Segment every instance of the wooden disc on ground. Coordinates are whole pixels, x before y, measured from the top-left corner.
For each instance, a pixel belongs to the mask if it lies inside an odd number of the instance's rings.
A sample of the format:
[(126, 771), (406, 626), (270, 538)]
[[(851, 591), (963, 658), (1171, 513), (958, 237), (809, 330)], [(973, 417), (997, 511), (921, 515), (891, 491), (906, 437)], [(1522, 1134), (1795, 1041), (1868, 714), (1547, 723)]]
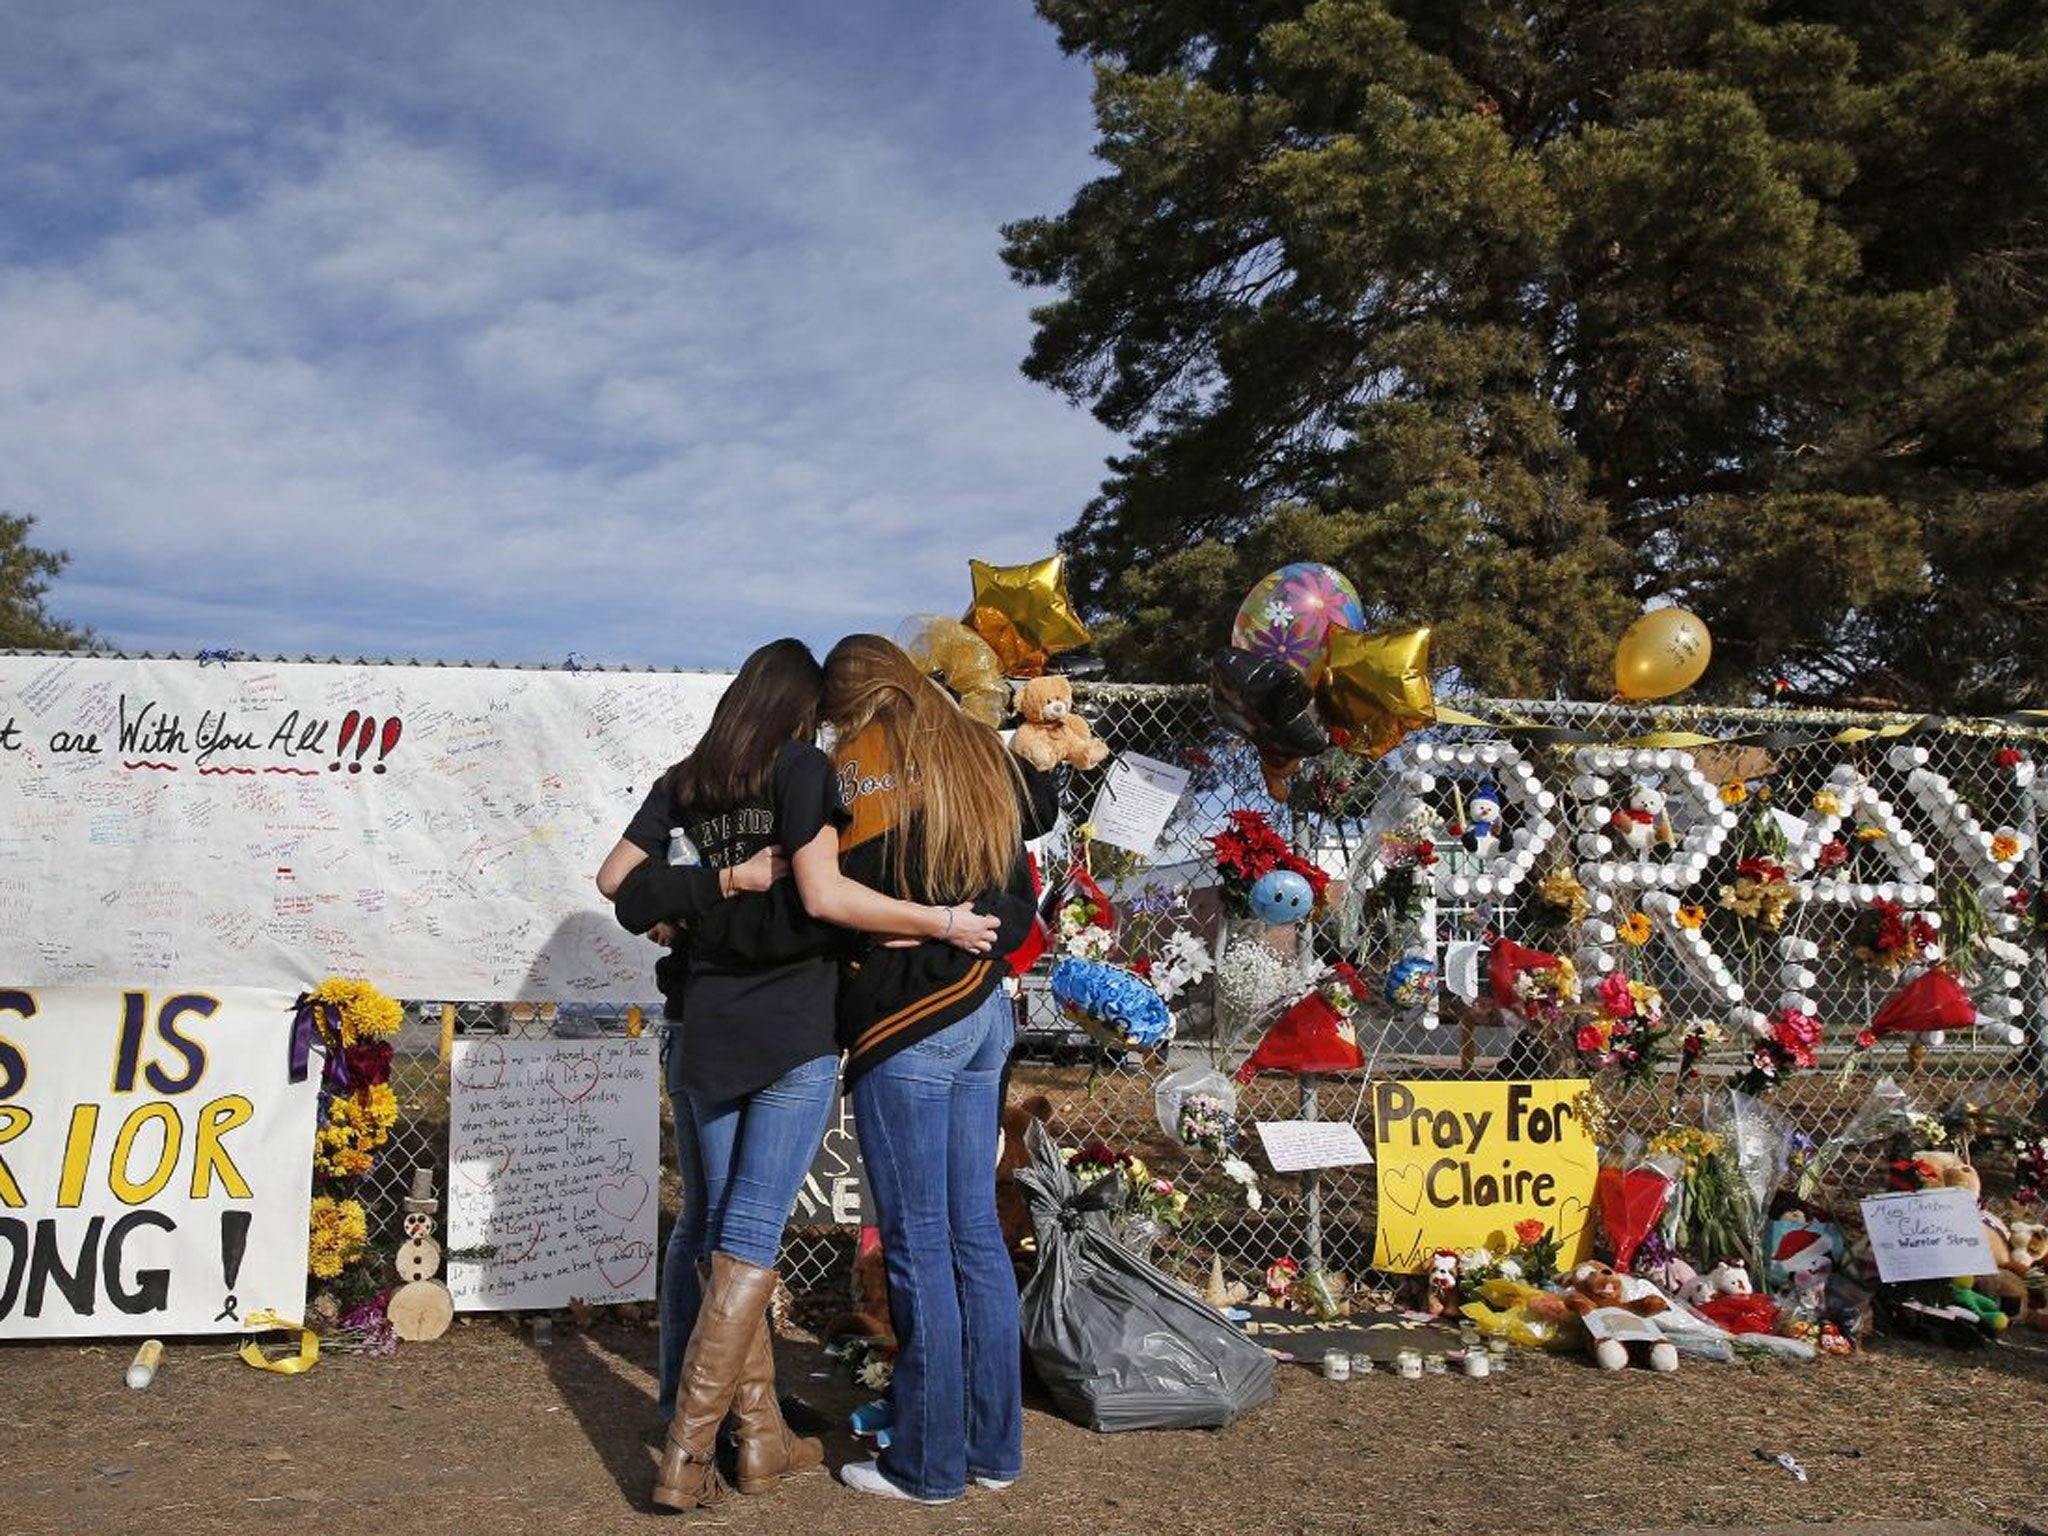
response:
[(440, 1337), (451, 1325), (454, 1311), (451, 1297), (445, 1286), (433, 1281), (416, 1281), (401, 1286), (391, 1294), (387, 1304), (387, 1315), (394, 1331), (401, 1340), (413, 1342), (427, 1341)]

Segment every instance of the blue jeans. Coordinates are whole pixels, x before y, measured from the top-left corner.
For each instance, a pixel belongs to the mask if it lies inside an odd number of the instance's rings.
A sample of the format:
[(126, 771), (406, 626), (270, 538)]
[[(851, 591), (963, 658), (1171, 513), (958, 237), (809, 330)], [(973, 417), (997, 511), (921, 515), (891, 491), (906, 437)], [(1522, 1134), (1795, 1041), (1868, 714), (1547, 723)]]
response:
[(705, 1181), (696, 1122), (689, 1098), (678, 1080), (681, 1044), (679, 1034), (672, 1030), (665, 1049), (667, 1089), (675, 1130), (677, 1162), (682, 1189), (682, 1203), (663, 1254), (659, 1296), (659, 1380), (657, 1413), (663, 1421), (672, 1419), (680, 1384), (683, 1356), (703, 1299), (696, 1264), (708, 1260)]
[(817, 1057), (796, 1067), (761, 1089), (737, 1099), (715, 1100), (689, 1095), (705, 1180), (703, 1256), (721, 1252), (762, 1268), (776, 1267), (788, 1218), (830, 1118), (837, 1081), (837, 1054)]
[(973, 1015), (870, 1067), (853, 1086), (857, 1132), (883, 1243), (898, 1350), (893, 1381), (891, 1440), (878, 1459), (888, 1479), (919, 1498), (948, 1498), (964, 1493), (969, 1476), (1013, 1480), (1022, 1470), (1021, 1341), (1017, 1287), (994, 1207), (1001, 1077), (1016, 1036), (1012, 1003), (999, 987)]

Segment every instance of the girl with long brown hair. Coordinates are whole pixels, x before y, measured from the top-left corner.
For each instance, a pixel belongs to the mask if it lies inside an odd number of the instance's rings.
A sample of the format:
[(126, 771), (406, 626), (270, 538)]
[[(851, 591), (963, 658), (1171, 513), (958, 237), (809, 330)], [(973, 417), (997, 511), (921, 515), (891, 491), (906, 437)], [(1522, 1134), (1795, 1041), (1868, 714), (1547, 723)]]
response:
[[(676, 1408), (653, 1498), (674, 1508), (714, 1503), (726, 1490), (712, 1460), (718, 1430), (730, 1410), (737, 1420), (737, 1479), (742, 1492), (765, 1492), (783, 1475), (821, 1464), (819, 1442), (791, 1435), (778, 1410), (766, 1313), (787, 1216), (828, 1121), (837, 1068), (833, 962), (817, 954), (751, 960), (701, 947), (686, 933), (687, 970), (679, 979), (681, 1028), (671, 1047), (679, 1114), (694, 1130), (702, 1198), (689, 1201), (668, 1255), (671, 1266), (707, 1264), (708, 1276), (678, 1367)], [(717, 897), (710, 896), (701, 871), (671, 871), (697, 906), (732, 895), (736, 870), (777, 844), (809, 867), (821, 840), (834, 851), (845, 816), (834, 767), (813, 743), (822, 674), (802, 642), (782, 639), (752, 653), (722, 697), (701, 740), (658, 784), (600, 874), (600, 887), (622, 891), (658, 866), (651, 856), (679, 828), (718, 875)], [(986, 948), (997, 924), (964, 906), (941, 907), (898, 901), (847, 882), (830, 897), (834, 920), (850, 928), (950, 940), (969, 949)]]
[[(1014, 1014), (1000, 983), (1010, 970), (987, 949), (928, 943), (861, 944), (842, 954), (838, 1035), (890, 1282), (891, 1317), (898, 1337), (891, 1444), (877, 1461), (845, 1467), (841, 1477), (863, 1491), (930, 1502), (955, 1499), (969, 1481), (1005, 1487), (1021, 1470), (1021, 1391), (1017, 1291), (993, 1205), (1001, 1075), (1014, 1041)], [(995, 732), (973, 721), (893, 643), (876, 635), (843, 639), (828, 656), (823, 714), (834, 735), (832, 757), (847, 818), (792, 854), (796, 886), (724, 902), (702, 915), (698, 942), (754, 954), (790, 952), (833, 933), (813, 920), (846, 921), (878, 894), (921, 903), (964, 903), (995, 920), (994, 955), (1009, 955), (1025, 940), (1034, 919), (1034, 898), (1020, 837), (1047, 831), (1058, 815), (1051, 782), (1009, 755)], [(619, 920), (638, 931), (676, 912), (686, 894), (650, 868), (619, 892)]]

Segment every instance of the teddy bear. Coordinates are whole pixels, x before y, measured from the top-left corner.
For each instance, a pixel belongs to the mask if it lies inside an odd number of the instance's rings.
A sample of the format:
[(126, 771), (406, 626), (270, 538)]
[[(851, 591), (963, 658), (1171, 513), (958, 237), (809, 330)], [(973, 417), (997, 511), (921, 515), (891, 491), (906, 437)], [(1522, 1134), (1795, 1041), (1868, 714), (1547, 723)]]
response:
[(1621, 1274), (1599, 1261), (1588, 1261), (1575, 1267), (1565, 1279), (1564, 1301), (1583, 1326), (1595, 1362), (1604, 1370), (1620, 1370), (1636, 1357), (1659, 1373), (1677, 1370), (1677, 1350), (1653, 1319), (1669, 1305), (1652, 1283)]
[(1458, 1305), (1458, 1291), (1460, 1264), (1457, 1249), (1439, 1248), (1433, 1252), (1426, 1275), (1426, 1313), (1433, 1319), (1456, 1313)]
[(2027, 1302), (2019, 1320), (2033, 1326), (2048, 1328), (2048, 1226), (2026, 1221), (2015, 1221), (2009, 1226), (2009, 1258), (2005, 1268), (2021, 1281)]
[(1099, 766), (1110, 754), (1106, 745), (1093, 736), (1086, 721), (1074, 711), (1072, 683), (1061, 675), (1035, 677), (1018, 685), (1014, 704), (1022, 719), (1012, 737), (1011, 750), (1040, 771), (1048, 771), (1063, 762), (1084, 770)]
[(1982, 1186), (1977, 1170), (1957, 1153), (1945, 1151), (1925, 1151), (1915, 1157), (1924, 1172), (1938, 1177), (1941, 1187), (1966, 1189), (1979, 1203), (1979, 1211), (1992, 1261), (1991, 1272), (1972, 1278), (1975, 1291), (1995, 1301), (2010, 1318), (2022, 1315), (2026, 1306), (2026, 1285), (2023, 1271), (2016, 1273), (2012, 1268), (2012, 1251), (2005, 1222), (1981, 1208)]
[(1673, 833), (1666, 815), (1666, 798), (1662, 791), (1649, 784), (1637, 784), (1629, 792), (1622, 808), (1611, 814), (1609, 825), (1616, 837), (1638, 858), (1648, 856), (1655, 848), (1673, 841)]

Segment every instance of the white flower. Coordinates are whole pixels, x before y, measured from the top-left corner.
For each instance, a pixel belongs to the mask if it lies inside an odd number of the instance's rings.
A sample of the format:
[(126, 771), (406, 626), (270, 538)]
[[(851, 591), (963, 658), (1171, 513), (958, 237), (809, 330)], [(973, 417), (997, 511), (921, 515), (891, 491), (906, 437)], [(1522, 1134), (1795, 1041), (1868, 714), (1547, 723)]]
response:
[(1255, 1212), (1262, 1208), (1262, 1197), (1256, 1173), (1244, 1159), (1232, 1156), (1222, 1160), (1220, 1166), (1223, 1174), (1242, 1185), (1246, 1208)]
[(1292, 606), (1285, 601), (1277, 598), (1268, 602), (1264, 607), (1262, 616), (1268, 625), (1285, 628), (1294, 622), (1295, 614)]
[(1524, 1271), (1520, 1261), (1510, 1256), (1499, 1260), (1498, 1273), (1501, 1278), (1513, 1281), (1521, 1281), (1524, 1277)]
[(2006, 939), (1987, 935), (1981, 940), (1987, 951), (2006, 965), (2023, 968), (2029, 964), (2031, 957), (2028, 951)]

